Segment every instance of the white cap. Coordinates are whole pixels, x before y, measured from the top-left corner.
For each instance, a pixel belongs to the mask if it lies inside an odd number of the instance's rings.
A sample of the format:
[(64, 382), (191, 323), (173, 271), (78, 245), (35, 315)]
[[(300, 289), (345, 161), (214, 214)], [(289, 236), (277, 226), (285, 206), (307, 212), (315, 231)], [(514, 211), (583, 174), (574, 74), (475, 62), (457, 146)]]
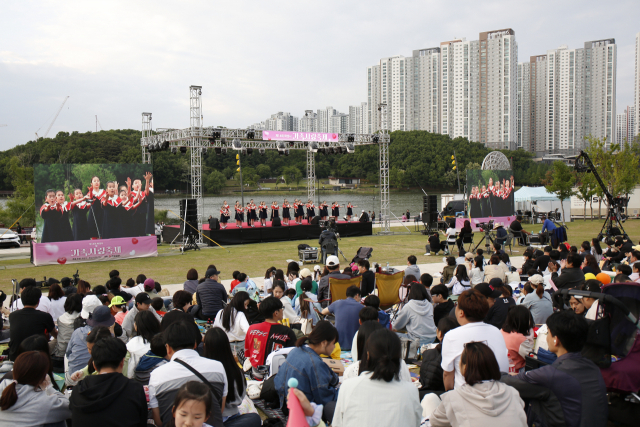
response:
[(337, 256), (333, 255), (332, 256), (328, 256), (326, 260), (326, 264), (324, 265), (331, 267), (336, 266), (340, 264), (339, 259)]
[(304, 278), (312, 276), (311, 275), (311, 271), (307, 268), (305, 268), (301, 270), (299, 274), (300, 278)]
[(543, 277), (539, 274), (534, 274), (536, 275), (532, 275), (529, 279), (530, 282), (537, 285), (545, 283)]
[(314, 267), (314, 271), (321, 271), (321, 269), (320, 265), (315, 265)]
[(81, 317), (85, 319), (88, 319), (95, 309), (97, 307), (101, 306), (102, 302), (98, 298), (97, 296), (93, 295), (88, 295), (83, 298), (82, 304)]

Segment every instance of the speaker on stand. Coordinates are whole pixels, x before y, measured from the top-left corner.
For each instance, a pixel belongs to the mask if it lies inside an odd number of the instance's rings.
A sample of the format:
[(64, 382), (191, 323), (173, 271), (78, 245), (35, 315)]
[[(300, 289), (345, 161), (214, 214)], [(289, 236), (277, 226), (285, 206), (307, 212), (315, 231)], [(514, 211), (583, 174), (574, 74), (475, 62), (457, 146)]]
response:
[(437, 195), (424, 195), (423, 198), (423, 204), (422, 221), (425, 227), (423, 234), (430, 234), (433, 230), (437, 230), (438, 226)]
[(183, 237), (183, 242), (182, 251), (191, 250), (200, 250), (197, 244), (198, 227), (197, 208), (197, 199), (180, 199), (180, 215), (182, 219), (181, 229), (181, 233)]

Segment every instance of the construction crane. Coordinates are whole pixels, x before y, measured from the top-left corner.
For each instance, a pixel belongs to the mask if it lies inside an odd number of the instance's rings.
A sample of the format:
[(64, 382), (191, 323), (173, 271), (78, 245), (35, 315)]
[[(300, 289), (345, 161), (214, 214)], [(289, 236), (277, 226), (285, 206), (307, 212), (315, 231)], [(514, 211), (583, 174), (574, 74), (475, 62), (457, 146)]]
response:
[(36, 136), (36, 141), (42, 138), (46, 138), (48, 134), (56, 120), (65, 104), (69, 97), (70, 96), (66, 96), (63, 102), (59, 108), (43, 137), (38, 136), (38, 131), (40, 131), (40, 128), (35, 132)]
[(101, 131), (103, 131), (104, 130), (101, 125), (101, 124), (98, 119), (96, 114), (95, 119), (96, 117), (96, 133), (98, 130), (98, 126), (99, 126)]

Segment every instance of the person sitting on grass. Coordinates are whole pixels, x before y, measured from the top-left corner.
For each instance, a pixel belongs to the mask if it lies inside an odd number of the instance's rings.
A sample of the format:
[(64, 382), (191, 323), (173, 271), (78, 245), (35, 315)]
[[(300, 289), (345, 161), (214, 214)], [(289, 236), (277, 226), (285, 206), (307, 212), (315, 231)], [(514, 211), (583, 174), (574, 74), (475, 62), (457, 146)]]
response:
[(420, 380), (421, 386), (419, 395), (423, 396), (428, 393), (435, 393), (438, 395), (442, 394), (445, 390), (443, 379), (443, 370), (441, 366), (442, 358), (442, 342), (445, 336), (449, 331), (458, 327), (459, 325), (455, 318), (447, 316), (440, 319), (437, 329), (437, 338), (439, 342), (434, 348), (429, 349), (422, 354), (422, 363), (420, 369)]
[(436, 304), (434, 308), (434, 324), (439, 324), (441, 319), (450, 315), (455, 306), (454, 302), (449, 298), (449, 289), (444, 285), (435, 285), (431, 291), (432, 298), (434, 303)]
[(394, 330), (397, 331), (406, 328), (407, 334), (398, 333), (401, 336), (407, 336), (413, 340), (420, 340), (420, 346), (432, 343), (436, 337), (436, 329), (433, 318), (433, 306), (428, 299), (427, 291), (423, 286), (417, 285), (413, 285), (409, 291), (408, 302), (398, 313), (393, 325)]
[(380, 300), (378, 296), (371, 294), (364, 299), (364, 306), (371, 307), (375, 308), (378, 312), (378, 320), (381, 325), (386, 329), (390, 329), (391, 327), (390, 315), (383, 310), (380, 309)]
[(449, 283), (451, 279), (454, 275), (456, 266), (456, 261), (454, 257), (450, 256), (446, 258), (446, 260), (447, 265), (443, 268), (441, 282), (443, 284)]
[(518, 373), (524, 371), (525, 359), (533, 350), (534, 340), (534, 331), (535, 323), (529, 310), (523, 304), (509, 307), (507, 316), (501, 331), (508, 351), (509, 367), (509, 373)]
[(322, 311), (323, 315), (333, 314), (335, 317), (335, 325), (340, 334), (340, 338), (339, 342), (341, 350), (350, 350), (352, 345), (353, 338), (359, 327), (359, 313), (363, 306), (360, 303), (360, 289), (354, 285), (346, 289), (346, 299), (336, 301)]
[(134, 379), (144, 385), (148, 385), (151, 372), (157, 368), (167, 363), (168, 363), (167, 354), (162, 333), (158, 333), (150, 340), (150, 350), (144, 355), (140, 359), (135, 369)]
[[(373, 307), (369, 307), (365, 306), (360, 310), (359, 317), (359, 325), (361, 326), (368, 321), (372, 321), (379, 322), (378, 314), (377, 310)], [(355, 360), (359, 360), (359, 357), (357, 343), (360, 328), (354, 336), (351, 349), (352, 359)]]

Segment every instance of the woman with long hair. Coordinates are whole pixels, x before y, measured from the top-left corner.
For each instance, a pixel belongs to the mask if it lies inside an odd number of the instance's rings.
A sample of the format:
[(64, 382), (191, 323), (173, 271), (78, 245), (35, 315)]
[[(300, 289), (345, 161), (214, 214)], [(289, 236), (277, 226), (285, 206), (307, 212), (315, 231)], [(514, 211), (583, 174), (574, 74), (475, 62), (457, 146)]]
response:
[(452, 295), (458, 295), (467, 290), (471, 288), (471, 284), (469, 276), (468, 277), (466, 266), (463, 264), (459, 264), (456, 268), (454, 275), (449, 282), (444, 284), (449, 288), (452, 289)]
[[(490, 426), (497, 425), (519, 426), (523, 427), (527, 425), (524, 403), (516, 389), (501, 382), (501, 375), (499, 366), (493, 351), (485, 344), (481, 342), (467, 342), (460, 357), (460, 369), (465, 379), (465, 383), (461, 386), (442, 395), (442, 402), (432, 411), (425, 408), (431, 426), (436, 427), (469, 425), (476, 426)], [(429, 395), (424, 398), (430, 402), (439, 402), (440, 398)], [(423, 407), (427, 405), (423, 399)]]
[[(60, 390), (53, 376), (53, 367), (50, 356), (49, 341), (44, 335), (32, 335), (23, 340), (19, 346), (16, 353), (16, 359), (21, 354), (30, 351), (39, 351), (45, 353), (49, 357), (50, 363), (50, 368), (48, 374), (53, 386), (56, 390)], [(8, 371), (2, 378), (2, 380), (9, 379), (9, 380), (13, 379), (13, 371)]]
[(59, 317), (65, 312), (64, 306), (67, 298), (64, 292), (59, 284), (55, 283), (50, 285), (48, 295), (50, 302), (49, 311), (55, 323)]
[(136, 314), (134, 321), (134, 328), (136, 332), (136, 336), (130, 339), (127, 343), (128, 359), (127, 370), (125, 374), (128, 378), (133, 378), (135, 374), (135, 370), (140, 360), (150, 349), (151, 338), (160, 332), (160, 324), (152, 311), (141, 311)]
[(484, 281), (484, 258), (481, 256), (476, 256), (474, 259), (474, 267), (470, 270), (469, 275), (469, 279), (472, 287)]
[(319, 320), (318, 316), (313, 307), (314, 305), (321, 312), (321, 306), (317, 302), (317, 296), (312, 293), (312, 282), (310, 277), (305, 277), (302, 281), (300, 285), (302, 293), (299, 295), (297, 303), (295, 306), (295, 311), (297, 316), (302, 319), (307, 319), (311, 320), (313, 325), (315, 326)]
[(603, 255), (603, 251), (601, 247), (600, 242), (597, 238), (593, 238), (591, 242), (591, 246), (590, 253), (595, 257), (597, 262), (601, 262), (599, 261), (601, 260)]
[(244, 375), (232, 353), (227, 335), (221, 328), (211, 328), (205, 335), (203, 342), (204, 350), (203, 356), (209, 359), (216, 360), (222, 364), (227, 378), (227, 387), (228, 389), (222, 415), (223, 419), (227, 420), (232, 417), (238, 425), (261, 425), (260, 418), (257, 413), (250, 413), (239, 416), (238, 406), (241, 405), (246, 394), (246, 383)]
[(265, 293), (269, 294), (272, 292), (273, 280), (273, 276), (275, 275), (276, 269), (276, 268), (272, 266), (266, 270), (264, 278), (264, 284), (263, 289)]
[(584, 274), (591, 273), (596, 275), (602, 272), (598, 264), (597, 260), (595, 256), (590, 254), (584, 255), (584, 260), (582, 264), (582, 270)]
[(411, 339), (418, 339), (421, 345), (433, 343), (436, 337), (436, 327), (434, 323), (434, 311), (433, 304), (429, 301), (429, 296), (425, 287), (418, 283), (413, 283), (409, 291), (408, 298), (408, 303), (402, 307), (393, 323), (393, 328), (397, 331), (406, 328), (407, 334)]
[(288, 387), (288, 380), (295, 377), (298, 382), (297, 388), (304, 393), (309, 400), (317, 405), (324, 405), (323, 412), (323, 419), (330, 422), (333, 415), (333, 410), (338, 393), (339, 377), (321, 358), (321, 354), (330, 355), (334, 349), (339, 337), (337, 329), (329, 321), (319, 321), (309, 336), (300, 338), (296, 343), (296, 348), (291, 351), (275, 376), (274, 385), (279, 395), (281, 405), (285, 404), (285, 398)]
[(518, 373), (524, 371), (525, 362), (525, 358), (533, 350), (534, 338), (533, 330), (535, 326), (534, 320), (530, 311), (524, 305), (517, 305), (509, 308), (507, 316), (501, 331), (508, 351), (509, 367), (509, 373)]
[(13, 366), (13, 380), (3, 380), (0, 384), (0, 424), (7, 426), (22, 427), (60, 423), (71, 417), (68, 398), (60, 392), (55, 390), (48, 375), (50, 368), (50, 360), (48, 355), (40, 351), (28, 351), (19, 355), (16, 359)]
[(473, 237), (473, 230), (470, 224), (470, 222), (467, 218), (464, 222), (463, 228), (461, 230), (459, 234), (459, 236), (456, 240), (456, 246), (457, 244), (459, 250), (463, 249), (463, 241), (464, 237), (469, 236)]
[(335, 427), (352, 426), (394, 425), (401, 426), (419, 426), (422, 419), (422, 410), (417, 389), (413, 384), (400, 380), (400, 374), (402, 358), (401, 342), (398, 336), (386, 329), (378, 329), (369, 336), (364, 346), (359, 367), (359, 376), (344, 382), (341, 387), (331, 425)]
[(527, 283), (530, 285), (533, 292), (527, 294), (522, 302), (522, 305), (529, 309), (533, 317), (535, 324), (545, 324), (547, 319), (553, 312), (553, 303), (549, 294), (544, 291), (544, 280), (542, 276), (537, 274), (530, 277)]
[(284, 307), (284, 318), (289, 319), (290, 323), (298, 323), (299, 318), (296, 313), (293, 309), (291, 299), (285, 294), (287, 290), (286, 286), (284, 282), (280, 280), (275, 280), (273, 287), (273, 296), (279, 299), (282, 303)]
[(244, 313), (248, 307), (251, 300), (249, 294), (244, 291), (239, 291), (231, 300), (229, 304), (222, 310), (220, 310), (216, 316), (213, 326), (221, 329), (226, 333), (234, 354), (237, 354), (238, 351), (244, 349), (246, 334), (249, 328), (249, 323)]
[(83, 280), (79, 280), (77, 286), (77, 293), (83, 295), (83, 296), (87, 294), (91, 291), (91, 287), (89, 283)]

